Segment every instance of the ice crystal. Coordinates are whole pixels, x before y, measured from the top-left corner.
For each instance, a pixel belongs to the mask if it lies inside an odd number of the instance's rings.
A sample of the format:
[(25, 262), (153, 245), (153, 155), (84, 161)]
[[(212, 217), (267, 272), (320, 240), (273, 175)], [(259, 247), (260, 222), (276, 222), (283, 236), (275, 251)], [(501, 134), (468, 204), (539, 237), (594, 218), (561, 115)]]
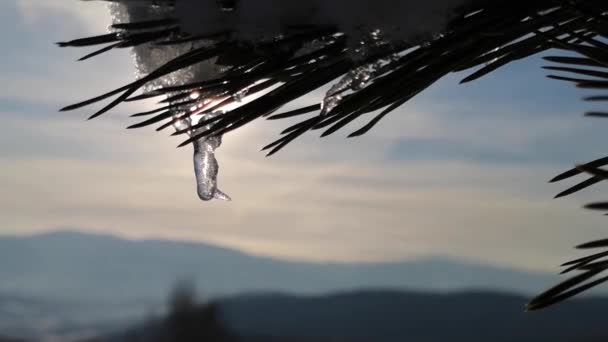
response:
[(358, 91), (366, 87), (381, 71), (385, 65), (395, 62), (399, 57), (397, 54), (393, 54), (388, 57), (379, 59), (371, 63), (365, 64), (350, 71), (335, 84), (330, 88), (322, 102), (322, 108), (321, 115), (326, 115), (332, 111), (335, 107), (339, 105), (347, 91)]

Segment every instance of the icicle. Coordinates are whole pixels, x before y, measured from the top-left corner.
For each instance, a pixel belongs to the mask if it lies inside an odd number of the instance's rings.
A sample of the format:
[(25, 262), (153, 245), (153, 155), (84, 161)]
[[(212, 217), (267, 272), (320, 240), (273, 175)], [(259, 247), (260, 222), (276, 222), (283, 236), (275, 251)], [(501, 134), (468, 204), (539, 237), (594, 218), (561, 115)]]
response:
[[(215, 150), (222, 144), (222, 137), (213, 135), (208, 137), (203, 137), (193, 142), (194, 152), (193, 158), (194, 168), (197, 186), (197, 193), (200, 199), (204, 201), (215, 199), (226, 201), (231, 201), (230, 196), (221, 191), (217, 186), (217, 177), (219, 169), (219, 165), (215, 156)], [(179, 113), (173, 116), (174, 120), (173, 127), (178, 131), (189, 130), (188, 135), (192, 136), (206, 131), (211, 128), (211, 124), (192, 130), (192, 119), (189, 117), (181, 119)], [(200, 120), (207, 120), (222, 114), (219, 112), (203, 114)], [(194, 91), (189, 97), (193, 99), (198, 99), (201, 95)], [(199, 106), (195, 105), (189, 110), (194, 113)]]
[[(213, 136), (203, 137), (193, 142), (194, 148), (194, 154), (193, 158), (197, 187), (197, 192), (200, 199), (204, 201), (208, 201), (214, 199), (229, 201), (232, 199), (217, 187), (217, 177), (219, 169), (219, 165), (215, 156), (215, 151), (222, 143), (222, 136), (211, 135)], [(217, 112), (203, 115), (200, 120), (208, 120), (222, 113)], [(192, 135), (205, 131), (211, 128), (211, 123), (195, 130)]]
[[(213, 136), (203, 137), (193, 142), (194, 150), (193, 158), (195, 174), (197, 185), (197, 192), (200, 199), (206, 201), (216, 199), (226, 201), (231, 201), (230, 196), (221, 191), (217, 186), (217, 177), (219, 169), (219, 165), (215, 157), (215, 150), (222, 144), (222, 136), (212, 135)], [(190, 110), (193, 114), (210, 102), (210, 99), (206, 98), (193, 106)], [(208, 124), (188, 133), (190, 135), (194, 135), (209, 130), (213, 124)], [(222, 114), (221, 112), (203, 114), (199, 120), (208, 120)], [(198, 100), (203, 96), (198, 92), (194, 90), (189, 97), (193, 100)], [(189, 116), (186, 122), (179, 122), (188, 127), (191, 127), (192, 121)]]

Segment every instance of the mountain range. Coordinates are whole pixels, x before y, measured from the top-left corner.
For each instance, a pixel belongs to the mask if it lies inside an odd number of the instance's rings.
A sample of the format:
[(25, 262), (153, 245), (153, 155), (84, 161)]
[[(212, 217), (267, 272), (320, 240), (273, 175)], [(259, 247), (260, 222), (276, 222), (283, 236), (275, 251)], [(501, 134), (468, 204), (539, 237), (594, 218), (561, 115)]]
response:
[(602, 321), (608, 310), (608, 299), (581, 299), (542, 314), (523, 314), (523, 307), (527, 297), (553, 284), (558, 278), (550, 274), (528, 272), (442, 258), (431, 258), (393, 263), (355, 264), (292, 262), (257, 256), (201, 243), (153, 240), (132, 241), (112, 236), (63, 231), (54, 233), (24, 237), (0, 237), (0, 333), (10, 336), (52, 340), (57, 336), (86, 336), (126, 330), (149, 317), (163, 316), (167, 295), (179, 280), (191, 280), (203, 296), (218, 302), (228, 327), (243, 336), (280, 336), (300, 336), (320, 340), (348, 340), (403, 341), (405, 336), (416, 336), (412, 341), (445, 341), (446, 336), (460, 336), (453, 341), (525, 341), (524, 337), (536, 337), (536, 341), (569, 341), (556, 338), (583, 334), (591, 341), (604, 333)]
[(608, 304), (608, 298), (577, 299), (551, 309), (539, 312), (527, 313), (522, 310), (523, 297), (495, 292), (469, 291), (444, 294), (403, 291), (356, 291), (321, 296), (255, 295), (238, 296), (221, 300), (213, 304), (188, 304), (182, 300), (162, 319), (152, 320), (118, 334), (102, 336), (98, 341), (107, 342), (135, 342), (194, 341), (239, 342), (345, 341), (356, 342), (371, 341), (394, 342), (408, 341), (417, 342), (485, 342), (489, 341), (506, 342), (594, 342), (607, 341), (608, 335), (605, 320)]
[(201, 293), (212, 297), (231, 295), (247, 292), (282, 292), (304, 294), (323, 294), (329, 292), (355, 290), (363, 288), (404, 289), (432, 291), (448, 291), (468, 289), (495, 290), (532, 295), (544, 289), (559, 279), (556, 275), (523, 271), (438, 257), (401, 262), (368, 264), (346, 263), (317, 263), (295, 262), (250, 255), (238, 251), (202, 243), (153, 240), (134, 241), (111, 236), (62, 231), (54, 233), (24, 237), (0, 237), (0, 293), (73, 301), (97, 299), (104, 302), (143, 303), (164, 297), (178, 280), (189, 279), (197, 284)]
[(399, 291), (356, 291), (312, 297), (279, 296), (275, 295), (235, 297), (225, 301), (221, 305), (229, 327), (244, 336), (297, 336), (315, 340), (333, 341), (440, 342), (450, 341), (461, 342), (593, 342), (608, 341), (608, 327), (605, 322), (608, 311), (608, 299), (602, 298), (578, 299), (545, 311), (535, 312), (524, 312), (523, 305), (527, 300), (522, 296), (488, 291), (469, 291), (441, 294), (425, 292)]

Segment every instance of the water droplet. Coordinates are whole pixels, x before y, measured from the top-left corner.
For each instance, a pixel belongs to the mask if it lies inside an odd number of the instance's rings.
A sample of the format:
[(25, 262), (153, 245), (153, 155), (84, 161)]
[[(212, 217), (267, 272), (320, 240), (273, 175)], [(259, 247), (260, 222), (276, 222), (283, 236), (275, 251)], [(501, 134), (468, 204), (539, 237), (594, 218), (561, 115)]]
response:
[(173, 118), (173, 126), (176, 131), (183, 131), (191, 128), (191, 124), (192, 122), (190, 117), (182, 118), (179, 117), (182, 115), (174, 115)]
[(190, 99), (194, 100), (198, 99), (201, 95), (198, 91), (193, 91), (190, 95)]
[(237, 92), (232, 95), (233, 99), (237, 102), (242, 102), (242, 101), (247, 95), (249, 91), (249, 89), (248, 88), (244, 88)]
[(235, 11), (237, 4), (237, 0), (217, 0), (218, 5), (221, 11), (226, 12), (231, 12)]

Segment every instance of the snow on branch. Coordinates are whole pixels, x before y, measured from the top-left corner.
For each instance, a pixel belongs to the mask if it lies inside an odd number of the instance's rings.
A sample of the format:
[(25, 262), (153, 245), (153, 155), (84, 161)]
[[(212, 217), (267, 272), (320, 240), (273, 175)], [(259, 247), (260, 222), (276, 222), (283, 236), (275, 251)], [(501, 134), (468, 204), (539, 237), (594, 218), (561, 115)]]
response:
[[(277, 37), (283, 33), (285, 28), (311, 26), (334, 28), (355, 40), (373, 30), (382, 30), (389, 40), (407, 41), (428, 39), (444, 30), (447, 24), (455, 15), (457, 9), (469, 3), (471, 0), (428, 0), (424, 1), (414, 0), (318, 0), (296, 1), (274, 0), (244, 0), (228, 1), (182, 0), (176, 2), (176, 16), (185, 31), (195, 35), (207, 35), (225, 31), (232, 31), (241, 39), (254, 41)], [(224, 6), (220, 5), (225, 2), (231, 3)]]

